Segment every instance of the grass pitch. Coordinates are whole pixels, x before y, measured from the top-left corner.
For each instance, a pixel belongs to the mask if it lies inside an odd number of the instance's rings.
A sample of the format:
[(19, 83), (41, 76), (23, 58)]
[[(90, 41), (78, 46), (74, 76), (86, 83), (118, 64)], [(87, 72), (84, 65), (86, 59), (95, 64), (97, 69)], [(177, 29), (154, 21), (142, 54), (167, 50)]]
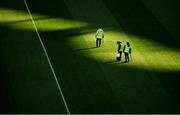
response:
[[(180, 55), (179, 51), (178, 26), (173, 26), (173, 32), (170, 28), (171, 26), (171, 21), (176, 21), (172, 18), (163, 19), (164, 15), (168, 15), (172, 12), (164, 12), (155, 8), (160, 7), (165, 10), (167, 5), (161, 5), (160, 2), (154, 3), (141, 0), (127, 1), (105, 0), (68, 0), (64, 1), (54, 0), (46, 0), (42, 5), (41, 1), (31, 1), (27, 0), (28, 5), (32, 14), (33, 18), (51, 61), (69, 109), (71, 113), (180, 113), (180, 107), (179, 91), (180, 60), (179, 62)], [(1, 95), (2, 104), (4, 107), (0, 113), (67, 113), (67, 112), (48, 63), (29, 15), (23, 2), (19, 0), (13, 3), (9, 0), (2, 0), (0, 8), (0, 29), (1, 67), (2, 80)], [(125, 44), (127, 40), (131, 43), (133, 60), (128, 63), (116, 63), (117, 40), (121, 41)], [(105, 32), (105, 38), (104, 42), (100, 48), (95, 48), (95, 32), (101, 26)], [(176, 4), (169, 4), (175, 8), (177, 8)], [(166, 3), (176, 3), (166, 0)], [(179, 15), (175, 13), (171, 16)]]

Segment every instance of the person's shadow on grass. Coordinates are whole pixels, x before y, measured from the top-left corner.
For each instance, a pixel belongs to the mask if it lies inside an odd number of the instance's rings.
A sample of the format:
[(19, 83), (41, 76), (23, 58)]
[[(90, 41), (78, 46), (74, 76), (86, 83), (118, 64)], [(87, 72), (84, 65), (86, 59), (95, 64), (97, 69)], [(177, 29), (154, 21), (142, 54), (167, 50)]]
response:
[(88, 48), (76, 49), (73, 51), (80, 51), (93, 49), (98, 48), (96, 47), (90, 47)]
[(114, 60), (112, 61), (105, 62), (103, 63), (110, 64), (124, 64), (129, 62), (121, 61)]

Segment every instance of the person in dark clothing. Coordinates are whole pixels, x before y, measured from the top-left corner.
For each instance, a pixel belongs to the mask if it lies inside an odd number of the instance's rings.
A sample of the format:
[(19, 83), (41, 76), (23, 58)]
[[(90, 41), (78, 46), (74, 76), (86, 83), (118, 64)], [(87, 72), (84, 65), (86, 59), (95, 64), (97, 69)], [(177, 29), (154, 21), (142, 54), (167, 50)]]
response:
[(117, 40), (118, 47), (117, 52), (118, 50), (117, 57), (117, 61), (121, 61), (122, 54), (123, 50), (123, 47), (122, 42), (118, 41)]
[(130, 43), (128, 41), (127, 43), (124, 47), (123, 51), (125, 55), (125, 62), (129, 62), (129, 55), (131, 54), (131, 50)]

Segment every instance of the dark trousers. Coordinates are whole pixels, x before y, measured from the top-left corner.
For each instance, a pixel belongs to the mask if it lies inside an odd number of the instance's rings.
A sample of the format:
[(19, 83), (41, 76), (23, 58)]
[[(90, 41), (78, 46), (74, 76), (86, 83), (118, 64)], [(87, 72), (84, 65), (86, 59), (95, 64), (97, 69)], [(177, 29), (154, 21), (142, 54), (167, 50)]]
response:
[(129, 62), (129, 53), (124, 53), (125, 55), (125, 62)]
[(101, 39), (100, 38), (96, 38), (96, 47), (100, 47), (101, 45)]
[(119, 57), (117, 57), (117, 61), (121, 61), (122, 53), (122, 51), (117, 52), (119, 53)]

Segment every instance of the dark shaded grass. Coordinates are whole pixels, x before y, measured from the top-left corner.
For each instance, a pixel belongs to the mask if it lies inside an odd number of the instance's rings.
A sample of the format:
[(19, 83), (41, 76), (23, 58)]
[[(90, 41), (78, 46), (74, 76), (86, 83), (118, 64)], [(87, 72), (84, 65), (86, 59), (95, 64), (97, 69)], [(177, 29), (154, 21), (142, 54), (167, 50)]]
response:
[(180, 38), (179, 40), (180, 34), (179, 32), (180, 28), (180, 21), (179, 23), (180, 17), (179, 10), (180, 10), (179, 6), (180, 2), (179, 0), (157, 0), (155, 4), (154, 1), (148, 0), (141, 0), (143, 3), (148, 9), (149, 10), (154, 14), (155, 14), (157, 19), (160, 21), (161, 21), (162, 25), (167, 29), (176, 40), (179, 44), (180, 42)]
[[(36, 13), (46, 15), (50, 17), (59, 17), (69, 19), (73, 19), (68, 15), (66, 6), (63, 0), (48, 0), (44, 1), (38, 0), (39, 1), (35, 0), (26, 0), (27, 4), (29, 5), (30, 9), (33, 13)], [(12, 9), (21, 10), (27, 12), (26, 8), (24, 4), (24, 0), (17, 0), (13, 2), (9, 0), (1, 0), (0, 3), (0, 7), (10, 8)], [(56, 8), (60, 9), (58, 10), (58, 12)]]
[[(9, 0), (2, 0), (0, 1), (0, 7), (6, 7), (6, 8), (17, 9), (17, 10), (24, 10), (24, 11), (27, 11), (25, 10), (25, 6), (23, 6), (24, 4), (22, 0), (17, 0), (15, 2), (13, 2)], [(23, 7), (22, 7), (23, 6)]]
[(3, 113), (13, 113), (17, 112), (14, 110), (16, 110), (13, 97), (12, 90), (12, 86), (10, 82), (10, 80), (7, 69), (7, 65), (5, 63), (2, 53), (1, 48), (0, 50), (0, 70), (1, 76), (0, 74), (1, 78), (0, 89), (0, 101), (1, 101), (0, 105), (1, 107), (0, 112)]
[[(112, 13), (115, 18), (116, 18), (118, 22), (121, 26), (125, 32), (135, 35), (145, 37), (149, 39), (153, 40), (162, 44), (168, 47), (178, 48), (179, 50), (179, 44), (176, 39), (177, 38), (172, 37), (169, 32), (155, 17), (144, 5), (141, 1), (142, 0), (125, 0), (127, 1), (121, 0), (102, 0)], [(156, 2), (153, 3), (156, 4)], [(162, 5), (163, 7), (163, 4)]]
[[(174, 113), (178, 113), (180, 112), (179, 107), (176, 102), (172, 102), (178, 98), (177, 93), (176, 95), (177, 97), (172, 99), (173, 89), (171, 89), (172, 92), (168, 92), (168, 94), (166, 91), (167, 86), (171, 85), (175, 82), (173, 80), (168, 81), (170, 76), (166, 76), (164, 75), (165, 73), (164, 72), (152, 71), (145, 70), (126, 66), (126, 64), (112, 63), (106, 64), (108, 63), (102, 63), (104, 73), (106, 73), (107, 77), (107, 78), (111, 83), (111, 85), (113, 89), (113, 91), (117, 96), (124, 108), (122, 109), (127, 113), (131, 113), (140, 114), (144, 113), (153, 114), (157, 113), (161, 114)], [(164, 79), (166, 84), (162, 84), (162, 81), (159, 81), (158, 76), (159, 75), (161, 75), (162, 79)], [(179, 75), (175, 72), (165, 72), (174, 75)], [(177, 92), (178, 88), (174, 86), (174, 90), (176, 89)], [(164, 90), (165, 87), (166, 90)], [(166, 87), (163, 86), (165, 85)]]
[[(176, 71), (174, 72), (170, 72), (156, 73), (158, 77), (158, 78), (163, 85), (163, 86), (168, 92), (171, 96), (173, 96), (174, 99), (179, 106), (179, 111), (180, 111), (180, 98), (179, 100), (180, 95), (179, 88), (180, 90), (180, 85), (179, 83), (180, 79), (179, 75), (180, 77), (180, 71)], [(179, 114), (180, 112), (178, 112)]]
[(66, 111), (61, 97), (59, 94), (59, 92), (51, 71), (47, 62), (47, 60), (43, 52), (36, 35), (34, 32), (23, 31), (15, 30), (7, 28), (0, 26), (1, 34), (0, 32), (1, 40), (0, 38), (1, 53), (2, 57), (1, 64), (2, 71), (1, 76), (1, 84), (2, 86), (0, 92), (0, 97), (1, 104), (3, 109), (0, 109), (0, 113), (66, 113)]

